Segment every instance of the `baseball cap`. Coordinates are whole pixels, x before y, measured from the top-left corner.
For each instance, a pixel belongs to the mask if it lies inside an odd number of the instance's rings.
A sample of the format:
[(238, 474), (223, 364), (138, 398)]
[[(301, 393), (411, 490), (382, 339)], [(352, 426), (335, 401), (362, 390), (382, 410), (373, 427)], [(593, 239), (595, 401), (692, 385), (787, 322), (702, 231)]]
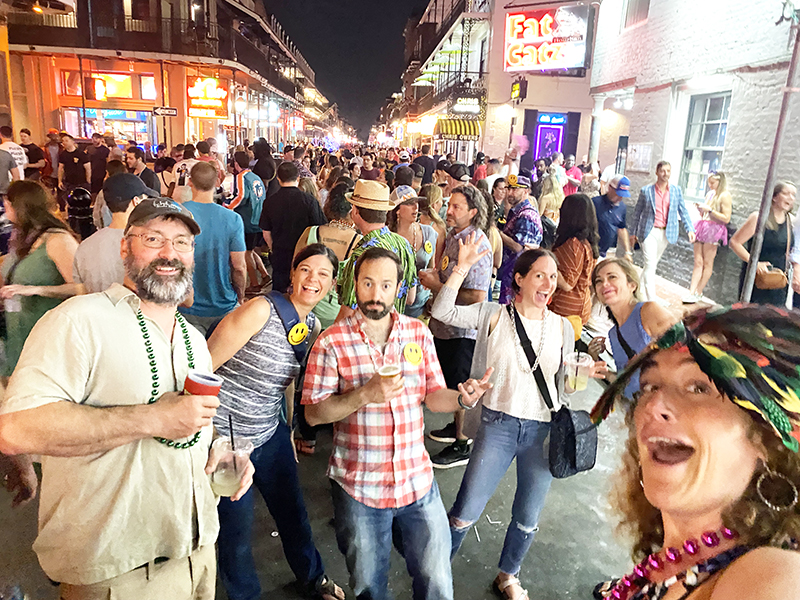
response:
[(411, 186), (405, 185), (401, 185), (394, 189), (390, 197), (391, 207), (392, 209), (410, 200), (418, 201), (417, 194), (415, 190)]
[(107, 178), (103, 184), (103, 196), (106, 202), (110, 207), (114, 205), (125, 204), (134, 199), (155, 198), (159, 197), (154, 190), (148, 188), (138, 176), (128, 173), (119, 173)]
[(531, 183), (530, 178), (525, 176), (521, 175), (510, 174), (507, 178), (507, 186), (514, 188), (531, 188)]
[(286, 145), (283, 150), (283, 154), (285, 154), (291, 151), (294, 151), (294, 147), (290, 145)]
[(49, 128), (47, 134), (49, 135), (53, 134), (57, 135), (59, 134), (59, 130), (54, 128)]
[(468, 182), (470, 178), (468, 169), (465, 164), (457, 163), (450, 166), (447, 171), (450, 176), (457, 181), (464, 182)]
[(618, 196), (628, 198), (630, 197), (630, 180), (626, 177), (621, 175), (617, 175), (609, 181), (609, 185), (615, 189)]
[(149, 198), (141, 201), (131, 213), (126, 226), (125, 233), (133, 225), (141, 226), (155, 218), (168, 216), (178, 218), (184, 222), (189, 228), (192, 234), (199, 235), (201, 230), (190, 211), (178, 203), (168, 198)]
[(409, 160), (410, 158), (410, 156), (408, 152), (406, 151), (401, 151), (399, 154), (399, 158), (402, 160)]

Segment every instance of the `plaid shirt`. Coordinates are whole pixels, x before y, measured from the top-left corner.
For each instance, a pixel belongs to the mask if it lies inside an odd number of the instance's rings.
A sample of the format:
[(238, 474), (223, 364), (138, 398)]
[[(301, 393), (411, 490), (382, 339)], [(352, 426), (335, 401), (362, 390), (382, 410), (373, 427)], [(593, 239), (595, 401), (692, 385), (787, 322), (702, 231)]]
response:
[[(536, 208), (526, 199), (512, 207), (509, 211), (506, 225), (503, 232), (512, 238), (524, 248), (525, 244), (541, 245), (543, 234), (541, 218)], [(498, 275), (501, 281), (500, 304), (508, 304), (513, 300), (514, 294), (511, 284), (514, 264), (520, 253), (516, 253), (504, 246), (502, 263)]]
[[(401, 315), (392, 310), (392, 329), (383, 353), (367, 336), (363, 328), (364, 318), (360, 311), (328, 328), (318, 339), (309, 356), (302, 399), (302, 404), (318, 404), (332, 395), (342, 395), (366, 384), (383, 364), (400, 364), (405, 383), (404, 394), (386, 403), (367, 405), (334, 424), (334, 442), (327, 475), (339, 484), (351, 497), (369, 507), (381, 509), (406, 506), (422, 498), (430, 489), (433, 477), (429, 456), (424, 446), (423, 402), (426, 396), (446, 387), (430, 332), (421, 321)], [(423, 352), (418, 365), (404, 356), (410, 344), (416, 344)]]

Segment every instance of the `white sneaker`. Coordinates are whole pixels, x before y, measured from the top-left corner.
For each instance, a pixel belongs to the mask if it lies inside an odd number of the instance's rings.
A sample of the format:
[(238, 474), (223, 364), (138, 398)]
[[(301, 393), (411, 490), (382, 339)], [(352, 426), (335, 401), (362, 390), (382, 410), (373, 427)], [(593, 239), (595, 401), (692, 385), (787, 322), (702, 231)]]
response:
[(701, 298), (701, 296), (695, 293), (696, 294), (691, 294), (683, 298), (682, 301), (683, 304), (693, 304), (698, 302)]

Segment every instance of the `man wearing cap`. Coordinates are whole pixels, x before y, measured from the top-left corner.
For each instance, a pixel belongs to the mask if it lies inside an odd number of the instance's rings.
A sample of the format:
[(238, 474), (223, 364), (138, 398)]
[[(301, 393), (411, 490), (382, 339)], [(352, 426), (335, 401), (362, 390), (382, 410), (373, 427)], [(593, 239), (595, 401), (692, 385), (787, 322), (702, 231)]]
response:
[(537, 247), (542, 243), (543, 231), (540, 216), (536, 207), (531, 204), (528, 198), (529, 189), (531, 185), (529, 177), (513, 175), (507, 177), (507, 190), (506, 203), (509, 208), (506, 224), (501, 234), (503, 242), (503, 259), (498, 275), (501, 281), (500, 304), (508, 304), (513, 300), (514, 294), (511, 284), (514, 265), (518, 256), (528, 245)]
[(401, 261), (403, 273), (394, 305), (398, 312), (402, 314), (407, 303), (413, 303), (416, 296), (415, 287), (418, 283), (414, 253), (408, 241), (401, 236), (390, 231), (386, 224), (388, 212), (393, 209), (388, 186), (379, 182), (358, 180), (352, 193), (346, 195), (353, 208), (351, 218), (363, 236), (351, 253), (345, 265), (340, 271), (337, 281), (339, 300), (341, 306), (337, 321), (353, 314), (356, 307), (355, 282), (355, 266), (358, 259), (368, 248), (377, 247), (388, 249), (395, 253)]
[[(33, 547), (48, 578), (60, 583), (61, 600), (93, 600), (112, 597), (121, 600), (209, 600), (214, 598), (216, 573), (214, 546), (218, 531), (216, 501), (207, 476), (217, 462), (209, 453), (218, 398), (180, 394), (190, 368), (211, 373), (212, 361), (201, 334), (175, 312), (190, 290), (194, 239), (201, 231), (190, 213), (173, 200), (145, 199), (131, 212), (120, 248), (125, 268), (125, 285), (115, 284), (102, 293), (79, 296), (66, 301), (40, 319), (29, 336), (0, 407), (0, 452), (9, 455), (40, 454), (43, 474), (38, 535)], [(250, 463), (234, 499), (240, 498), (251, 485), (253, 469)]]
[(398, 167), (394, 172), (395, 175), (393, 184), (394, 188), (390, 196), (390, 202), (394, 204), (398, 199), (396, 192), (397, 188), (401, 188), (412, 187), (414, 177), (414, 173), (410, 166)]
[(681, 187), (670, 184), (671, 164), (663, 159), (656, 165), (657, 182), (641, 189), (634, 212), (632, 242), (640, 241), (643, 254), (643, 269), (641, 279), (641, 286), (648, 301), (656, 301), (656, 273), (657, 265), (667, 246), (677, 241), (679, 230), (679, 216), (691, 244), (695, 241), (694, 227), (689, 213), (685, 205)]
[(111, 214), (111, 223), (85, 239), (76, 250), (73, 265), (73, 281), (83, 285), (85, 293), (102, 292), (115, 283), (123, 284), (125, 272), (123, 262), (119, 250), (129, 215), (139, 201), (156, 195), (146, 186), (142, 180), (133, 174), (121, 173), (110, 177), (103, 183), (103, 199)]
[(281, 188), (264, 201), (259, 223), (264, 239), (271, 251), (273, 291), (285, 292), (290, 282), (291, 265), (296, 244), (307, 227), (327, 224), (326, 219), (317, 200), (299, 188), (299, 170), (293, 162), (282, 162), (277, 170), (277, 179)]
[(625, 257), (630, 260), (632, 255), (626, 221), (627, 207), (623, 198), (630, 198), (630, 181), (626, 176), (616, 175), (609, 183), (608, 193), (593, 198), (597, 217), (599, 233), (599, 250), (601, 259), (605, 257), (609, 249), (615, 246), (625, 252)]
[(398, 156), (400, 162), (394, 166), (392, 170), (396, 172), (400, 167), (407, 167), (410, 163), (410, 154), (405, 150), (401, 150)]
[(485, 154), (479, 151), (476, 155), (475, 161), (469, 168), (472, 185), (477, 184), (477, 181), (486, 178), (486, 173)]
[[(473, 304), (485, 301), (492, 281), (493, 265), (490, 242), (479, 226), (487, 220), (487, 207), (479, 189), (470, 185), (455, 187), (452, 193), (446, 215), (446, 223), (450, 231), (445, 240), (443, 254), (436, 269), (422, 270), (419, 275), (421, 283), (436, 296), (457, 266), (460, 245), (474, 235), (481, 251), (489, 251), (463, 275), (465, 279), (458, 290), (457, 303), (461, 305)], [(458, 384), (469, 378), (478, 330), (450, 326), (431, 318), (430, 326), (447, 387), (452, 390), (458, 389)], [(463, 431), (463, 410), (454, 413), (454, 421), (442, 429), (432, 431), (429, 436), (436, 441), (451, 444), (431, 458), (435, 468), (450, 468), (467, 464), (470, 454), (470, 441)], [(454, 165), (462, 167), (466, 173), (465, 165)]]

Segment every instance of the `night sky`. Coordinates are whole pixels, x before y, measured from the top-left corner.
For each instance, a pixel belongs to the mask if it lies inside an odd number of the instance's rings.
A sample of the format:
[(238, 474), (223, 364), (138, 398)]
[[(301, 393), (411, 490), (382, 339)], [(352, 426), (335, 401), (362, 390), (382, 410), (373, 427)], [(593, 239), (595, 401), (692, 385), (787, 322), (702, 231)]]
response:
[(275, 15), (315, 72), (317, 88), (331, 101), (338, 103), (341, 115), (359, 130), (360, 137), (365, 141), (386, 97), (400, 90), (402, 73), (404, 69), (404, 44), (403, 31), (408, 18), (415, 10), (420, 14), (429, 0), (264, 0), (267, 11)]

